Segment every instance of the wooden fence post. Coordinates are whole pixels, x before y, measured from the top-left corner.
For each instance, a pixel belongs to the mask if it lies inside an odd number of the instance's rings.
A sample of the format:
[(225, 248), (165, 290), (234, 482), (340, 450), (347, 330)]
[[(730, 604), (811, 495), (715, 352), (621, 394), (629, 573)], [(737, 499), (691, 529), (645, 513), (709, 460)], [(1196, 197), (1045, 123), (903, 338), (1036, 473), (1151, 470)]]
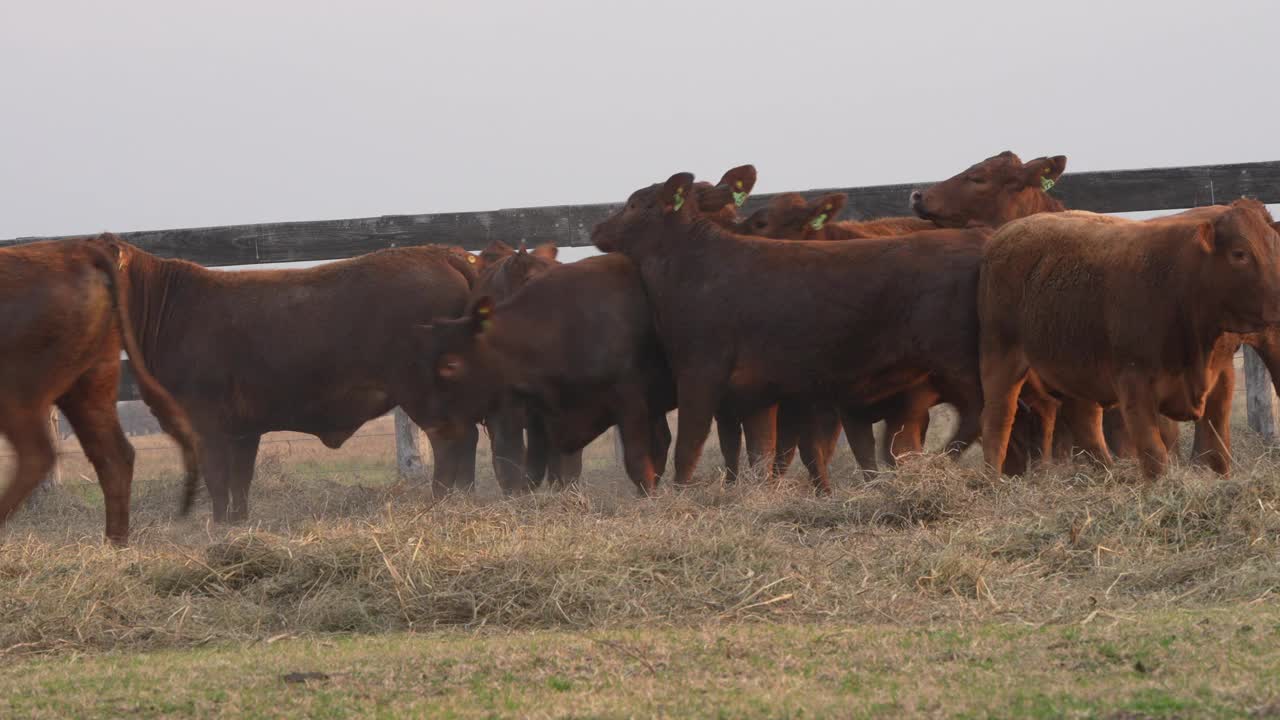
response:
[(1260, 434), (1267, 444), (1277, 444), (1280, 425), (1279, 407), (1271, 378), (1265, 365), (1252, 347), (1243, 346), (1247, 405), (1247, 415), (1249, 427)]
[(396, 407), (393, 412), (395, 431), (397, 470), (400, 480), (414, 482), (422, 480), (426, 476), (425, 467), (419, 448), (419, 429), (400, 407)]

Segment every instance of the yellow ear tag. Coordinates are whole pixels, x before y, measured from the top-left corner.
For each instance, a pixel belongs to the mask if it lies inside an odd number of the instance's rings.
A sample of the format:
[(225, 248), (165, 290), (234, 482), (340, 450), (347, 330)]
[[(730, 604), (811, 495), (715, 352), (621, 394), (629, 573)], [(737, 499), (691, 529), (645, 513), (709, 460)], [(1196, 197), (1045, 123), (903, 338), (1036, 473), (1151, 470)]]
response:
[(683, 187), (678, 187), (675, 192), (674, 203), (674, 211), (680, 211), (683, 205), (685, 200), (683, 196)]
[(740, 190), (742, 189), (744, 184), (742, 180), (736, 180), (735, 185), (736, 189)]
[(468, 263), (474, 264), (478, 261), (474, 255), (468, 254), (467, 259)]

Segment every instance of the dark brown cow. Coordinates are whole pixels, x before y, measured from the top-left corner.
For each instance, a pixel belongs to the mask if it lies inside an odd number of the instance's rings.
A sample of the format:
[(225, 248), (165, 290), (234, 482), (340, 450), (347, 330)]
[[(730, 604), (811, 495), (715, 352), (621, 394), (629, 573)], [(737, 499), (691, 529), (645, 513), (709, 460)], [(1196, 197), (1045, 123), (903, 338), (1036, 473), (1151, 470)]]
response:
[(416, 329), (427, 378), (432, 384), (428, 425), (450, 436), (464, 431), (499, 405), (507, 392), (513, 392), (541, 412), (551, 445), (566, 453), (577, 452), (614, 424), (619, 427), (628, 475), (641, 493), (651, 493), (665, 465), (670, 436), (665, 414), (675, 407), (674, 385), (653, 325), (652, 313), (637, 270), (626, 257), (608, 254), (554, 267), (533, 279), (509, 299), (497, 306), (488, 297), (477, 300), (465, 316)]
[[(483, 421), (490, 435), (495, 476), (503, 492), (508, 494), (528, 492), (541, 483), (545, 473), (553, 486), (560, 487), (576, 482), (581, 473), (582, 459), (581, 451), (566, 454), (550, 446), (546, 435), (545, 422), (540, 412), (510, 393)], [(557, 247), (553, 244), (541, 244), (530, 254), (523, 244), (501, 259), (488, 261), (472, 291), (472, 300), (488, 297), (498, 304), (515, 295), (532, 278), (542, 274), (556, 265)]]
[[(365, 423), (399, 406), (422, 427), (429, 390), (416, 368), (409, 328), (438, 316), (455, 316), (465, 309), (470, 286), (476, 278), (474, 256), (450, 247), (419, 247), (391, 249), (307, 269), (214, 271), (183, 260), (162, 259), (120, 241), (110, 244), (120, 263), (122, 284), (128, 291), (131, 324), (155, 375), (185, 407), (202, 439), (204, 471), (216, 521), (239, 521), (248, 517), (248, 494), (261, 434), (284, 430), (315, 434), (327, 447), (338, 448)], [(474, 483), (475, 427), (468, 436), (450, 444), (430, 436), (435, 459), (434, 479), (437, 490)]]
[[(763, 459), (775, 453), (778, 434), (779, 408), (773, 407), (761, 409), (739, 407), (729, 399), (716, 410), (714, 417), (727, 480), (731, 482), (739, 478), (744, 436), (748, 467), (760, 468)], [(757, 180), (757, 170), (749, 164), (727, 170), (717, 184), (695, 182), (691, 195), (694, 211), (721, 227), (732, 231), (740, 221), (737, 211), (753, 190)], [(763, 468), (767, 476), (772, 468)]]
[(1253, 333), (1280, 322), (1280, 242), (1260, 204), (1242, 199), (1229, 206), (1141, 222), (1081, 212), (1041, 214), (1005, 225), (988, 244), (979, 286), (984, 446), (988, 466), (1001, 467), (1019, 391), (1025, 383), (1048, 401), (1037, 405), (1043, 421), (1042, 450), (1047, 452), (1055, 421), (1051, 392), (1095, 404), (1091, 417), (1071, 417), (1077, 442), (1099, 459), (1108, 457), (1101, 433), (1101, 407), (1118, 404), (1138, 450), (1144, 475), (1153, 478), (1164, 471), (1168, 456), (1157, 425), (1160, 414), (1179, 420), (1199, 420), (1206, 412), (1206, 399), (1215, 384), (1223, 333)]
[[(765, 408), (784, 398), (831, 402), (851, 411), (907, 390), (927, 378), (968, 390), (967, 408), (981, 403), (976, 357), (977, 315), (973, 300), (985, 231), (936, 230), (905, 237), (849, 243), (779, 241), (732, 234), (695, 215), (686, 201), (694, 187), (691, 174), (679, 173), (665, 182), (636, 191), (619, 211), (595, 227), (592, 240), (601, 251), (622, 253), (636, 262), (653, 306), (662, 342), (676, 377), (681, 414), (676, 454), (676, 482), (689, 483), (716, 408), (727, 398), (746, 408)], [(829, 489), (825, 465), (810, 469), (820, 492)]]
[[(768, 206), (752, 214), (737, 227), (738, 233), (778, 239), (795, 240), (844, 240), (887, 237), (936, 228), (931, 222), (915, 218), (889, 218), (860, 222), (837, 221), (847, 202), (847, 195), (840, 193), (827, 194), (810, 203), (800, 193), (783, 193), (773, 198)], [(922, 451), (929, 420), (928, 409), (939, 400), (947, 402), (927, 381), (902, 396), (879, 403), (873, 408), (866, 408), (860, 418), (846, 417), (843, 423), (855, 458), (864, 472), (877, 468), (871, 425), (878, 420), (886, 420), (886, 431), (881, 440), (881, 452), (892, 466), (902, 454)], [(783, 472), (790, 461), (791, 449), (799, 435), (799, 422), (818, 422), (819, 437), (829, 438), (823, 445), (829, 456), (839, 432), (839, 419), (819, 408), (813, 421), (795, 409), (784, 405), (780, 409), (777, 473)], [(972, 438), (962, 438), (961, 444), (972, 442)]]
[(128, 353), (142, 398), (166, 432), (181, 446), (186, 477), (181, 513), (188, 513), (199, 478), (198, 441), (184, 410), (149, 371), (128, 319), (131, 300), (121, 287), (117, 261), (107, 250), (116, 236), (106, 234), (97, 239), (38, 242), (0, 250), (0, 433), (7, 437), (19, 458), (13, 477), (0, 499), (0, 524), (12, 515), (54, 465), (55, 455), (49, 433), (49, 416), (54, 403), (64, 413), (95, 470), (104, 495), (107, 540), (124, 546), (128, 539), (130, 494), (135, 454), (120, 425), (116, 410), (121, 347)]

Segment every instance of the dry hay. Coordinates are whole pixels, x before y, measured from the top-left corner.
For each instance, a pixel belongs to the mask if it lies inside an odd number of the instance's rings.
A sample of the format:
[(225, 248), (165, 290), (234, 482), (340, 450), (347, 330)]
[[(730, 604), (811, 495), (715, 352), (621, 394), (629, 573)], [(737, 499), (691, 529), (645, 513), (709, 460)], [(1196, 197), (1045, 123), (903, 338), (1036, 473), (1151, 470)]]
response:
[(59, 489), (17, 519), (0, 548), (0, 653), (189, 646), (216, 640), (263, 641), (286, 635), (338, 632), (426, 631), (442, 625), (504, 630), (672, 625), (740, 621), (929, 623), (958, 619), (1003, 618), (1034, 623), (1084, 622), (1094, 616), (1264, 598), (1280, 587), (1280, 458), (1253, 450), (1229, 480), (1183, 466), (1151, 485), (1126, 464), (1109, 473), (1079, 465), (1055, 466), (1026, 478), (991, 480), (971, 465), (933, 457), (909, 460), (899, 470), (856, 485), (844, 478), (832, 497), (811, 497), (803, 480), (726, 485), (718, 481), (641, 500), (593, 490), (498, 501), (456, 496), (435, 503), (418, 487), (364, 487), (315, 478), (303, 481), (267, 461), (254, 488), (255, 514), (271, 520), (258, 527), (222, 529), (200, 518), (178, 523), (171, 518), (176, 475), (140, 485), (135, 504), (138, 530), (134, 547), (116, 551), (100, 543), (100, 510)]

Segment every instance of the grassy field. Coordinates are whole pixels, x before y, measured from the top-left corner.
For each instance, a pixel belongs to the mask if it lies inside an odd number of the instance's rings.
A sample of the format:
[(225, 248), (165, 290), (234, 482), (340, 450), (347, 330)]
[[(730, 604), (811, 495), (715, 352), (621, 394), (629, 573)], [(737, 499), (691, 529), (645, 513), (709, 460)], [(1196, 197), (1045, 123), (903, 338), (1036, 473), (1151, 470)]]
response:
[(636, 500), (603, 438), (588, 451), (584, 482), (577, 492), (499, 499), (484, 448), (477, 495), (433, 500), (421, 485), (395, 483), (388, 421), (378, 421), (338, 452), (283, 433), (264, 446), (253, 491), (253, 525), (231, 528), (212, 526), (205, 501), (190, 520), (174, 519), (179, 479), (173, 455), (161, 438), (141, 438), (132, 548), (116, 550), (101, 545), (101, 496), (74, 455), (64, 458), (64, 481), (6, 527), (0, 547), (0, 717), (695, 716), (752, 717), (1280, 717), (1280, 459), (1238, 431), (1235, 474), (1227, 481), (1183, 465), (1149, 485), (1127, 464), (1109, 473), (1082, 465), (1051, 466), (1026, 478), (992, 480), (978, 471), (974, 453), (957, 464), (927, 456), (867, 483), (854, 483), (845, 453), (836, 462), (837, 493), (813, 499), (796, 472), (777, 484), (719, 482), (716, 448), (709, 447), (697, 488)]

